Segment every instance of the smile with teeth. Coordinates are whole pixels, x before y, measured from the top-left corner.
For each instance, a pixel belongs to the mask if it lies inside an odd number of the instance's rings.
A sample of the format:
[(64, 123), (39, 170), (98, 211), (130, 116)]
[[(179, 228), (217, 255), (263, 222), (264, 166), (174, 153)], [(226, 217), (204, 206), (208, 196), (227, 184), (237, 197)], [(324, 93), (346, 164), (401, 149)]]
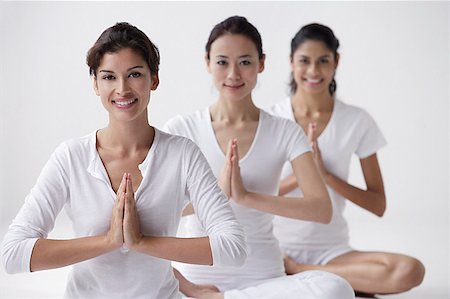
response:
[(113, 100), (112, 102), (117, 105), (120, 106), (124, 107), (132, 104), (137, 101), (137, 98), (133, 98), (135, 99), (123, 100)]
[(322, 79), (311, 79), (305, 78), (307, 79), (303, 79), (308, 83), (313, 84), (317, 84), (322, 82), (324, 80)]

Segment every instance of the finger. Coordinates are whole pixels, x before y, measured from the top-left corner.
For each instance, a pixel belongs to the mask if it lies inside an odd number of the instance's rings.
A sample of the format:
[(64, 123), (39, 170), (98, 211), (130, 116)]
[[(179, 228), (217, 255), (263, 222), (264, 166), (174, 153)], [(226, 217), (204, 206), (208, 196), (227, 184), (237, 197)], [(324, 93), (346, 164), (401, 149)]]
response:
[(124, 173), (122, 177), (122, 179), (117, 192), (118, 197), (124, 192), (125, 192), (126, 181), (127, 173)]
[(316, 137), (317, 129), (317, 124), (314, 122), (310, 122), (308, 125), (308, 131), (307, 133), (309, 141), (312, 142), (316, 140), (317, 136)]
[(232, 154), (232, 147), (233, 141), (234, 140), (230, 139), (227, 145), (226, 159), (226, 163), (230, 163)]
[(134, 190), (132, 184), (132, 180), (131, 173), (128, 173), (127, 184), (127, 192), (128, 192), (132, 195), (134, 194)]
[(118, 199), (117, 211), (117, 215), (118, 219), (123, 220), (124, 216), (125, 202), (125, 192), (122, 192)]
[(231, 173), (231, 180), (235, 179), (235, 178), (237, 174), (238, 169), (237, 160), (236, 156), (234, 156), (232, 157), (232, 161), (231, 165), (232, 165), (230, 173)]
[(134, 197), (134, 192), (132, 184), (131, 174), (129, 172), (127, 180), (127, 191), (128, 199), (130, 204), (131, 205), (129, 206), (134, 208), (135, 204)]
[(313, 132), (312, 123), (310, 123), (312, 122), (308, 123), (307, 134), (308, 139), (310, 142), (311, 144), (313, 140)]
[(233, 156), (237, 158), (236, 159), (235, 162), (239, 162), (238, 146), (237, 139), (234, 139), (233, 142)]
[(317, 141), (314, 141), (313, 144), (313, 151), (314, 157), (317, 159), (318, 158), (320, 154), (320, 150), (319, 150)]

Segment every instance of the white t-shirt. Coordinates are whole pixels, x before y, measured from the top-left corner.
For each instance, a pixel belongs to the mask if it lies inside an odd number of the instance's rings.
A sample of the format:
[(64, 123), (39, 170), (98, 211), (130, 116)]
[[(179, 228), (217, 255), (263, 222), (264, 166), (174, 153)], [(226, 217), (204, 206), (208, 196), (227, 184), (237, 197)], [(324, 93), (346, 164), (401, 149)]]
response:
[[(136, 204), (140, 219), (141, 233), (150, 236), (175, 236), (186, 198), (191, 199), (201, 223), (210, 239), (214, 265), (239, 265), (244, 262), (246, 255), (245, 237), (242, 227), (237, 221), (229, 205), (228, 200), (217, 185), (217, 181), (203, 155), (194, 143), (186, 138), (170, 135), (155, 129), (154, 141), (144, 161), (138, 166), (143, 177), (142, 181), (135, 193)], [(73, 225), (76, 237), (95, 236), (106, 234), (110, 226), (112, 210), (116, 195), (112, 188), (106, 171), (96, 149), (96, 132), (87, 136), (62, 143), (55, 151), (43, 169), (36, 184), (27, 197), (25, 203), (9, 228), (2, 245), (2, 257), (6, 270), (11, 273), (30, 271), (30, 260), (33, 247), (38, 238), (45, 238), (52, 229), (58, 213), (64, 206)], [(108, 253), (74, 265), (68, 280), (65, 297), (74, 298), (181, 298), (177, 282), (173, 275), (170, 261), (131, 251), (124, 253), (118, 249)]]
[[(325, 166), (334, 175), (345, 181), (348, 179), (351, 156), (355, 153), (360, 159), (365, 158), (375, 153), (386, 144), (384, 137), (371, 116), (363, 109), (346, 104), (336, 99), (331, 117), (328, 124), (318, 138), (318, 143)], [(275, 234), (280, 242), (280, 246), (284, 249), (294, 250), (323, 249), (339, 245), (348, 245), (349, 241), (348, 227), (343, 215), (346, 199), (331, 188), (328, 188), (333, 207), (333, 216), (330, 224), (323, 224), (304, 221), (293, 220), (283, 217), (274, 217)], [(266, 110), (270, 113), (295, 121), (290, 97)], [(282, 177), (284, 178), (292, 174), (292, 169), (290, 165), (285, 165)], [(301, 190), (297, 188), (285, 196), (301, 196)]]
[[(194, 265), (179, 264), (175, 265), (187, 278), (197, 283), (208, 283), (216, 285), (222, 290), (241, 288), (253, 285), (259, 281), (285, 275), (281, 252), (278, 242), (273, 234), (273, 215), (239, 205), (234, 202), (230, 201), (232, 207), (238, 220), (243, 225), (249, 250), (247, 260), (241, 268), (233, 268), (221, 266), (206, 267)], [(240, 159), (239, 163), (244, 186), (249, 191), (273, 195), (277, 194), (281, 172), (285, 162), (291, 161), (310, 149), (307, 139), (301, 128), (291, 121), (278, 117), (272, 116), (260, 109), (258, 126), (253, 142), (245, 156)], [(225, 156), (218, 143), (213, 130), (209, 109), (207, 108), (184, 117), (178, 116), (170, 120), (165, 127), (168, 132), (190, 138), (197, 144), (205, 155), (216, 177), (219, 177), (225, 162)], [(201, 236), (205, 233), (198, 221), (198, 215), (188, 216), (186, 228), (189, 236)]]

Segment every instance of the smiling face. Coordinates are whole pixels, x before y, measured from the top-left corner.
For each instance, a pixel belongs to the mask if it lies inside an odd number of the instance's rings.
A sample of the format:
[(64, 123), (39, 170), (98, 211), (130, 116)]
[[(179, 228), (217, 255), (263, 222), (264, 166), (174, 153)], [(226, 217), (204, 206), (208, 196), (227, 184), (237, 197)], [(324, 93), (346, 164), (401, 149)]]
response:
[(329, 86), (333, 78), (334, 78), (335, 70), (338, 64), (338, 55), (336, 58), (332, 51), (321, 41), (307, 40), (300, 45), (293, 54), (291, 60), (291, 66), (293, 74), (293, 77), (297, 85), (297, 91), (313, 94), (329, 93)]
[(93, 80), (95, 92), (101, 99), (103, 105), (109, 113), (111, 118), (123, 121), (130, 121), (142, 117), (147, 118), (147, 108), (150, 98), (151, 91), (157, 88), (159, 81), (157, 75), (152, 75), (146, 61), (135, 51), (129, 48), (125, 48), (113, 53), (105, 53), (102, 58)]
[(209, 56), (206, 60), (208, 71), (212, 74), (214, 83), (219, 93), (221, 98), (233, 101), (239, 101), (245, 99), (251, 99), (251, 92), (256, 85), (258, 73), (262, 72), (264, 68), (264, 57), (260, 59), (255, 44), (248, 38), (242, 35), (236, 34), (225, 34), (216, 39), (211, 45)]

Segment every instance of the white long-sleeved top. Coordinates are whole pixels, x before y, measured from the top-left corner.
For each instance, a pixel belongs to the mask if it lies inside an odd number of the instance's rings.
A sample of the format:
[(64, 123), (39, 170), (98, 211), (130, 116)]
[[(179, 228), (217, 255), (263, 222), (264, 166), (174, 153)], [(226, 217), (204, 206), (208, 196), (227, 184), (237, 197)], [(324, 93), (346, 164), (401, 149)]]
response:
[[(195, 144), (186, 138), (167, 134), (155, 129), (155, 138), (146, 158), (139, 166), (143, 179), (135, 194), (136, 205), (139, 215), (142, 234), (149, 236), (175, 236), (186, 199), (190, 199), (204, 228), (209, 236), (214, 265), (222, 265), (237, 266), (243, 263), (247, 254), (243, 229), (236, 219), (226, 197), (217, 185), (217, 181), (203, 155)], [(96, 149), (96, 132), (87, 136), (62, 143), (54, 152), (42, 171), (35, 186), (31, 190), (18, 214), (11, 224), (2, 244), (2, 261), (7, 273), (29, 272), (31, 255), (35, 242), (40, 238), (45, 238), (52, 229), (58, 213), (64, 208), (72, 222), (76, 237), (104, 235), (109, 229), (113, 205), (117, 197), (112, 188), (105, 168)], [(119, 249), (74, 265), (68, 280), (65, 297), (76, 298), (181, 298), (177, 281), (173, 275), (170, 261), (131, 251), (124, 253)]]

